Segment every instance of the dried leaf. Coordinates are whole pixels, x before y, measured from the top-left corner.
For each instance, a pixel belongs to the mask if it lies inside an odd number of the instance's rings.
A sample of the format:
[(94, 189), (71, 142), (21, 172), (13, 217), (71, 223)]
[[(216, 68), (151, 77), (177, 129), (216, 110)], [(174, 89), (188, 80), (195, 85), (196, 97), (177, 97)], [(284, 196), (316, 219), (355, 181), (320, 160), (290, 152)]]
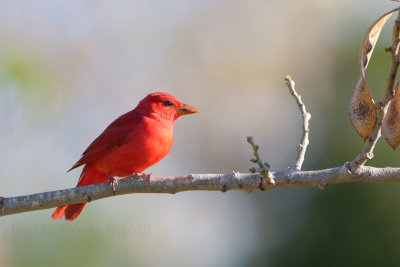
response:
[(360, 78), (357, 84), (350, 101), (348, 113), (350, 119), (353, 126), (357, 132), (365, 141), (369, 136), (376, 123), (376, 111), (375, 107), (374, 102), (364, 80), (365, 79)]
[(400, 9), (400, 7), (387, 12), (383, 15), (372, 24), (364, 37), (361, 48), (359, 58), (361, 76), (356, 86), (350, 101), (348, 113), (351, 123), (357, 132), (365, 141), (371, 133), (375, 125), (377, 116), (376, 113), (375, 105), (365, 80), (366, 76), (366, 69), (382, 29), (385, 23), (394, 12)]
[(400, 84), (398, 81), (396, 88), (396, 92), (394, 97), (389, 107), (386, 115), (383, 121), (382, 128), (382, 133), (389, 145), (395, 150), (400, 142)]
[(380, 34), (383, 27), (386, 22), (394, 12), (396, 12), (400, 7), (395, 9), (394, 9), (386, 13), (379, 18), (371, 25), (366, 34), (364, 37), (361, 48), (360, 53), (360, 58), (359, 56), (362, 77), (365, 79), (365, 71), (367, 67)]

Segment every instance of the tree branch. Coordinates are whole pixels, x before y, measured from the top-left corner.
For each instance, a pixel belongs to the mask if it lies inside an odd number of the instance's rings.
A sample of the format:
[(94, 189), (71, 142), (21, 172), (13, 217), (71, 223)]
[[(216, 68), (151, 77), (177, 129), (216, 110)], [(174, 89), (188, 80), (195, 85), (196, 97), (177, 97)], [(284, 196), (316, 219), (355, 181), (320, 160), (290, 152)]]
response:
[(270, 184), (275, 184), (274, 178), (271, 172), (270, 171), (270, 166), (268, 162), (264, 162), (259, 155), (258, 150), (259, 150), (259, 146), (254, 143), (253, 137), (249, 136), (247, 138), (247, 142), (252, 146), (253, 150), (253, 154), (256, 158), (249, 160), (260, 167), (259, 168), (255, 168), (255, 167), (249, 169), (251, 173), (257, 173), (257, 172), (264, 176), (267, 180), (266, 181)]
[(309, 121), (311, 118), (311, 114), (306, 111), (306, 109), (305, 105), (302, 101), (301, 96), (296, 92), (295, 87), (295, 83), (288, 74), (285, 78), (286, 84), (288, 88), (290, 93), (294, 98), (298, 106), (302, 116), (303, 121), (302, 128), (303, 134), (301, 142), (297, 148), (296, 147), (297, 153), (297, 158), (294, 167), (294, 169), (299, 170), (301, 170), (302, 164), (303, 164), (306, 151), (307, 147), (309, 143)]
[(329, 169), (313, 171), (299, 171), (291, 169), (272, 173), (275, 179), (275, 185), (267, 183), (263, 175), (257, 174), (232, 172), (225, 174), (193, 174), (179, 177), (157, 178), (153, 178), (149, 181), (148, 176), (137, 174), (131, 177), (119, 179), (115, 193), (108, 182), (81, 187), (22, 196), (0, 198), (0, 216), (8, 215), (37, 210), (53, 208), (59, 206), (92, 201), (108, 197), (134, 193), (175, 193), (193, 190), (220, 191), (225, 192), (231, 190), (239, 190), (250, 192), (257, 190), (268, 190), (276, 188), (301, 187), (317, 187), (324, 188), (330, 184), (334, 184), (350, 182), (380, 183), (395, 182), (400, 182), (400, 168), (377, 168), (365, 166), (361, 166), (356, 175), (351, 174), (346, 164), (343, 166)]

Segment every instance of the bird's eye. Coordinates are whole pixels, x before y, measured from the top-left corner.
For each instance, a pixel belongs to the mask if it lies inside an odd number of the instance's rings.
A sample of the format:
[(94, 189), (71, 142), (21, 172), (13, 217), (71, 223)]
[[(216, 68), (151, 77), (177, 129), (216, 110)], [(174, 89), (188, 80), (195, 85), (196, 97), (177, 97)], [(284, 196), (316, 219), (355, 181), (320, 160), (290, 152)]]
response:
[(174, 104), (170, 101), (168, 100), (163, 102), (164, 106), (171, 106)]

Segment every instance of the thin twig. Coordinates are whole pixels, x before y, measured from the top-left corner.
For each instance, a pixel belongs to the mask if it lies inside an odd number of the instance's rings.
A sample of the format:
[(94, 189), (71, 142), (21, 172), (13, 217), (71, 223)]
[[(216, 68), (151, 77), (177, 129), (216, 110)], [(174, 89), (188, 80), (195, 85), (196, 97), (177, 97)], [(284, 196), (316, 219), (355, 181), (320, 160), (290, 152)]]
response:
[(381, 136), (381, 132), (382, 122), (385, 116), (390, 103), (394, 96), (394, 84), (399, 64), (399, 49), (400, 27), (400, 12), (398, 12), (398, 16), (393, 27), (392, 38), (392, 46), (384, 50), (390, 52), (391, 58), (391, 64), (389, 73), (386, 79), (386, 88), (385, 93), (381, 101), (379, 101), (376, 105), (377, 118), (375, 126), (365, 144), (363, 150), (359, 154), (353, 161), (349, 163), (349, 167), (352, 172), (357, 172), (359, 168), (365, 164), (367, 160), (373, 158), (373, 151), (376, 144), (378, 140)]
[(302, 164), (303, 164), (306, 151), (307, 147), (309, 143), (309, 121), (311, 118), (311, 114), (306, 111), (306, 107), (302, 101), (301, 96), (296, 92), (295, 87), (295, 83), (288, 74), (285, 78), (285, 81), (290, 93), (294, 98), (298, 106), (302, 116), (303, 121), (302, 128), (303, 134), (301, 142), (297, 148), (296, 147), (297, 154), (297, 158), (293, 168), (296, 170), (301, 170)]
[(247, 138), (247, 142), (251, 144), (255, 158), (250, 160), (252, 162), (258, 165), (260, 167), (258, 168), (253, 168), (255, 167), (248, 169), (253, 173), (259, 173), (264, 176), (268, 184), (275, 184), (274, 178), (270, 171), (270, 165), (266, 162), (262, 161), (261, 157), (260, 157), (258, 152), (259, 148), (259, 146), (254, 143), (253, 137), (249, 136)]

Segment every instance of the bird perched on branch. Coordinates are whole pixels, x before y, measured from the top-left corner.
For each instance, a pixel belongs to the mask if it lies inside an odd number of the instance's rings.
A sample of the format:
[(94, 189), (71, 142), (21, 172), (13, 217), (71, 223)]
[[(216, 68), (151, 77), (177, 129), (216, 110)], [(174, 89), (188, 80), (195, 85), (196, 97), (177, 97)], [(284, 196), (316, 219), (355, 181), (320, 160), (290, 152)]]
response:
[[(70, 171), (80, 166), (84, 165), (83, 169), (78, 182), (77, 187), (104, 182), (111, 181), (112, 186), (115, 186), (115, 181), (113, 177), (128, 177), (135, 173), (141, 173), (146, 169), (159, 161), (169, 153), (173, 143), (173, 124), (180, 116), (199, 112), (196, 108), (184, 104), (173, 96), (167, 93), (157, 92), (148, 95), (141, 101), (136, 108), (118, 118), (108, 126), (100, 136), (95, 139), (83, 153), (81, 159), (73, 165)], [(77, 218), (86, 204), (87, 203), (80, 203), (76, 204), (68, 205), (57, 207), (52, 216), (53, 219), (62, 218), (64, 215), (66, 220), (73, 220)]]

